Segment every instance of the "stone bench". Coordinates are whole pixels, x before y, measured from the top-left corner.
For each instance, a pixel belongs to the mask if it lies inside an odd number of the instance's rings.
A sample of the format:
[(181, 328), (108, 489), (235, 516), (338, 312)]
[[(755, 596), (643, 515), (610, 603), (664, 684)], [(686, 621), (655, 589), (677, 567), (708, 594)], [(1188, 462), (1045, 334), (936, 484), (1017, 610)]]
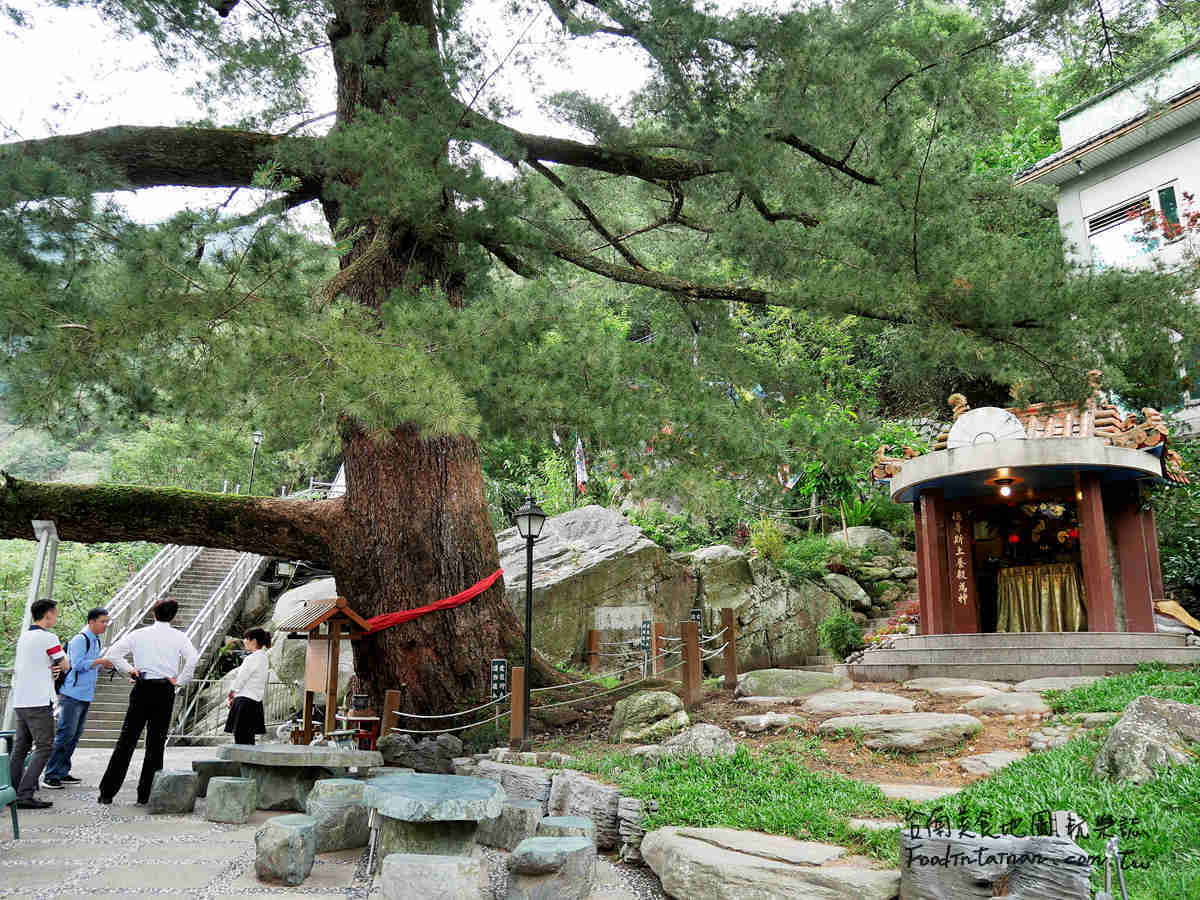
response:
[(380, 878), (380, 887), (385, 900), (476, 900), (491, 898), (486, 867), (482, 858), (472, 856), (392, 853), (383, 859)]
[(254, 779), (257, 783), (258, 809), (305, 811), (307, 798), (315, 782), (322, 779), (343, 776), (351, 768), (365, 769), (383, 764), (382, 755), (375, 751), (281, 744), (226, 745), (217, 749), (219, 759), (240, 764), (240, 776)]
[(197, 795), (198, 777), (194, 771), (163, 769), (155, 773), (152, 783), (148, 806), (150, 814), (184, 814), (193, 812)]
[(487, 846), (512, 851), (521, 841), (538, 833), (539, 822), (543, 821), (541, 804), (537, 800), (508, 798), (505, 802), (499, 815), (481, 820), (476, 837), (477, 843)]
[(241, 767), (239, 763), (218, 759), (204, 759), (202, 760), (193, 760), (191, 765), (198, 778), (197, 798), (206, 798), (208, 785), (212, 777), (241, 777)]
[(506, 900), (584, 900), (591, 892), (594, 885), (596, 872), (596, 850), (593, 841), (585, 837), (571, 836), (567, 837), (535, 837), (524, 840), (515, 848), (508, 860), (509, 878), (507, 887)]
[(213, 822), (235, 824), (245, 824), (257, 806), (257, 783), (252, 779), (237, 777), (214, 776), (209, 780), (206, 807), (206, 820)]
[(376, 840), (376, 870), (383, 858), (392, 853), (446, 855), (468, 855), (473, 851), (479, 821), (500, 815), (506, 798), (503, 787), (487, 779), (448, 775), (413, 774), (409, 775), (387, 775), (367, 780), (364, 800), (367, 806), (375, 809), (378, 817), (378, 832)]
[(277, 817), (269, 820), (263, 828), (256, 833), (255, 873), (259, 881), (280, 882), (289, 886), (298, 886), (308, 877), (313, 866), (315, 853), (315, 821), (311, 816), (297, 814)]
[(369, 810), (364, 801), (366, 783), (361, 780), (346, 778), (316, 780), (306, 802), (306, 813), (315, 820), (316, 853), (322, 853), (367, 846), (369, 837)]

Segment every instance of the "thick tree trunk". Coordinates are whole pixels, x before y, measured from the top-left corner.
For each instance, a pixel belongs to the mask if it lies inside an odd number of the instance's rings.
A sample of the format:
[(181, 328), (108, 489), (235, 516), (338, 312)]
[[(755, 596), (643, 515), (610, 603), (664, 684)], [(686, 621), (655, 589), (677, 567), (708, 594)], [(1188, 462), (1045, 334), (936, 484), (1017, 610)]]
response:
[[(400, 429), (380, 442), (346, 423), (347, 514), (344, 527), (333, 539), (333, 569), (340, 591), (363, 617), (416, 608), (459, 592), (493, 573), (499, 566), (497, 547), (488, 516), (478, 450), (473, 440), (463, 436), (424, 438), (413, 429)], [(356, 673), (377, 701), (387, 689), (403, 690), (405, 710), (446, 712), (465, 708), (488, 694), (490, 659), (506, 656), (520, 646), (522, 631), (504, 598), (502, 580), (481, 595), (455, 609), (436, 612), (377, 633), (356, 644)]]

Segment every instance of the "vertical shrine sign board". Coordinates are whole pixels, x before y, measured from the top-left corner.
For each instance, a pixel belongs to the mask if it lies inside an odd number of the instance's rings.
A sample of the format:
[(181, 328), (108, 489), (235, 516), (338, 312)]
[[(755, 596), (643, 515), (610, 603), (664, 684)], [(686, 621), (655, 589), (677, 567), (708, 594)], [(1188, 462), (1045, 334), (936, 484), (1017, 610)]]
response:
[(305, 690), (322, 694), (327, 688), (327, 677), (329, 657), (329, 643), (324, 637), (310, 636), (307, 642), (305, 665)]
[(978, 599), (973, 568), (974, 540), (974, 526), (968, 513), (960, 506), (948, 507), (947, 545), (949, 569), (951, 622), (950, 633), (979, 633)]

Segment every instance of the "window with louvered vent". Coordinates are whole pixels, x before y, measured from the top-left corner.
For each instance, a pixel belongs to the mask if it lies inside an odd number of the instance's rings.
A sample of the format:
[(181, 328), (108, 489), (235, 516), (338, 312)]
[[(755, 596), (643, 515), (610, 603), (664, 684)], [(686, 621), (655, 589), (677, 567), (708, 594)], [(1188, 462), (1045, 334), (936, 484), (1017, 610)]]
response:
[(1091, 246), (1093, 265), (1099, 268), (1118, 267), (1132, 264), (1158, 246), (1157, 236), (1147, 232), (1143, 216), (1152, 210), (1149, 195), (1143, 195), (1088, 219), (1088, 241)]

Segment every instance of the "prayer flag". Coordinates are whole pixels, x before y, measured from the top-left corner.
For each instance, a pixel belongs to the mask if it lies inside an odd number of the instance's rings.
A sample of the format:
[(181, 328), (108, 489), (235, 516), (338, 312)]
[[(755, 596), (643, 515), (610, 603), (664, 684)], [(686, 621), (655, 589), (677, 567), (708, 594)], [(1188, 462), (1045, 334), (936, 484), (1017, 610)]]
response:
[(575, 459), (576, 481), (580, 493), (586, 492), (586, 486), (588, 479), (584, 451), (581, 438), (577, 438), (577, 442), (575, 450)]

